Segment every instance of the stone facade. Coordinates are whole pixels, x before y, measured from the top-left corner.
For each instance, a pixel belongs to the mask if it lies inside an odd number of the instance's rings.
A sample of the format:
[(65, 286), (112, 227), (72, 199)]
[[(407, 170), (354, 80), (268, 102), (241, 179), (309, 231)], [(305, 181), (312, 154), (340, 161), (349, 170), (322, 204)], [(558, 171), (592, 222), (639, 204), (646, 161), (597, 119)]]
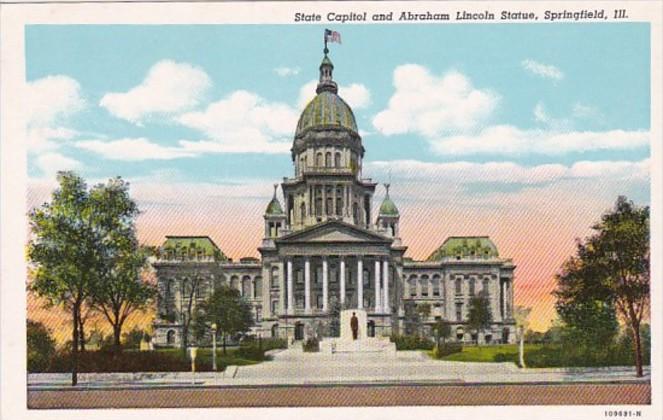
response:
[(179, 346), (182, 339), (182, 323), (190, 309), (198, 305), (222, 282), (234, 287), (251, 302), (256, 322), (252, 332), (265, 337), (272, 336), (300, 340), (313, 333), (319, 324), (328, 321), (330, 308), (336, 302), (344, 308), (365, 309), (368, 318), (366, 329), (369, 335), (388, 335), (403, 329), (405, 305), (409, 302), (430, 304), (432, 310), (425, 331), (437, 320), (444, 319), (452, 324), (452, 340), (471, 341), (473, 337), (466, 324), (469, 301), (475, 293), (488, 293), (494, 324), (479, 337), (479, 342), (515, 342), (515, 323), (512, 316), (514, 267), (511, 260), (500, 257), (494, 244), (486, 237), (450, 237), (425, 261), (414, 261), (404, 257), (407, 247), (402, 244), (399, 231), (400, 215), (389, 195), (389, 186), (374, 223), (371, 218), (376, 183), (362, 176), (363, 148), (352, 110), (337, 94), (337, 87), (332, 78), (333, 65), (326, 55), (321, 65), (317, 95), (305, 108), (298, 124), (292, 150), (294, 177), (284, 179), (281, 185), (285, 206), (277, 198), (277, 186), (264, 214), (264, 238), (258, 250), (261, 258), (244, 258), (237, 262), (230, 261), (208, 236), (167, 237), (158, 258), (153, 264), (157, 274), (159, 293), (154, 343), (158, 346)]

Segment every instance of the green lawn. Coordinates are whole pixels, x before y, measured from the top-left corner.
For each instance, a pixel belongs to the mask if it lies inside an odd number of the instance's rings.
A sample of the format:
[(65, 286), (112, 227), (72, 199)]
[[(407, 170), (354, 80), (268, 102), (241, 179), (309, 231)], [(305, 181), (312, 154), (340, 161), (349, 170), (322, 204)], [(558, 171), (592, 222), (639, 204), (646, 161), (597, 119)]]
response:
[[(440, 360), (470, 362), (497, 362), (512, 361), (517, 364), (518, 356), (518, 346), (515, 344), (502, 344), (500, 345), (464, 346), (462, 352), (456, 353), (444, 357)], [(530, 350), (540, 349), (541, 345), (531, 344), (525, 344), (525, 350), (526, 354)]]
[[(237, 356), (238, 347), (233, 348), (228, 348), (226, 353), (224, 356), (222, 348), (217, 348), (217, 364), (219, 371), (230, 365), (251, 365), (260, 363), (260, 361), (244, 358)], [(200, 348), (197, 350), (196, 361), (196, 366), (207, 366), (212, 364), (212, 348)], [(159, 349), (154, 351), (173, 354), (179, 356), (182, 354), (180, 349), (174, 349)], [(188, 351), (186, 357), (190, 362)]]

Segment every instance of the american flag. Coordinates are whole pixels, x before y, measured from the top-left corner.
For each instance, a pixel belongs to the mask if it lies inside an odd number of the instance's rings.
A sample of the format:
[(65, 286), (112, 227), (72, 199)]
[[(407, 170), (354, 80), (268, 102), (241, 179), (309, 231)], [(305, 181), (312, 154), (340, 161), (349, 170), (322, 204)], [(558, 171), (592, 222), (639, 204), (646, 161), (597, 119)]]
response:
[(339, 32), (330, 30), (329, 29), (325, 29), (325, 33), (324, 38), (325, 42), (335, 42), (341, 44), (341, 35)]

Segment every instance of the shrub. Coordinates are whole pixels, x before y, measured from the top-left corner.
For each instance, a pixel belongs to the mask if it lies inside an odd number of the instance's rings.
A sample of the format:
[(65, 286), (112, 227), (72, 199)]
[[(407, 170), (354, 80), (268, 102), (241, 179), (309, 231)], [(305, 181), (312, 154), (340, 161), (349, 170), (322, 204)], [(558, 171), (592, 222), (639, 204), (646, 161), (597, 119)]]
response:
[(319, 350), (319, 341), (316, 337), (313, 337), (306, 339), (304, 343), (303, 344), (303, 351), (306, 352), (318, 352)]
[(391, 341), (395, 343), (397, 350), (433, 350), (435, 343), (429, 338), (416, 335), (391, 335)]
[(29, 320), (27, 322), (27, 366), (28, 372), (40, 372), (47, 371), (51, 364), (56, 351), (54, 339), (50, 335), (49, 331), (42, 323)]
[(433, 358), (439, 359), (446, 356), (451, 354), (456, 353), (462, 352), (463, 348), (462, 343), (451, 342), (453, 343), (445, 343), (438, 347), (436, 346), (433, 351)]

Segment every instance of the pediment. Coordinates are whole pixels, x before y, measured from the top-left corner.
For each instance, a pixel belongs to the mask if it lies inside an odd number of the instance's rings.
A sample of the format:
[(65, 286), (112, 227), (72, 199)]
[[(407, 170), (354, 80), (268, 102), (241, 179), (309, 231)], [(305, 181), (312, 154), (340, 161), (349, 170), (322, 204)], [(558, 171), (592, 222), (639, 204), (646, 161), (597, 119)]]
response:
[(288, 235), (277, 240), (277, 242), (286, 243), (300, 243), (304, 242), (313, 243), (355, 243), (370, 242), (391, 243), (391, 239), (370, 231), (345, 223), (337, 221), (329, 221)]

